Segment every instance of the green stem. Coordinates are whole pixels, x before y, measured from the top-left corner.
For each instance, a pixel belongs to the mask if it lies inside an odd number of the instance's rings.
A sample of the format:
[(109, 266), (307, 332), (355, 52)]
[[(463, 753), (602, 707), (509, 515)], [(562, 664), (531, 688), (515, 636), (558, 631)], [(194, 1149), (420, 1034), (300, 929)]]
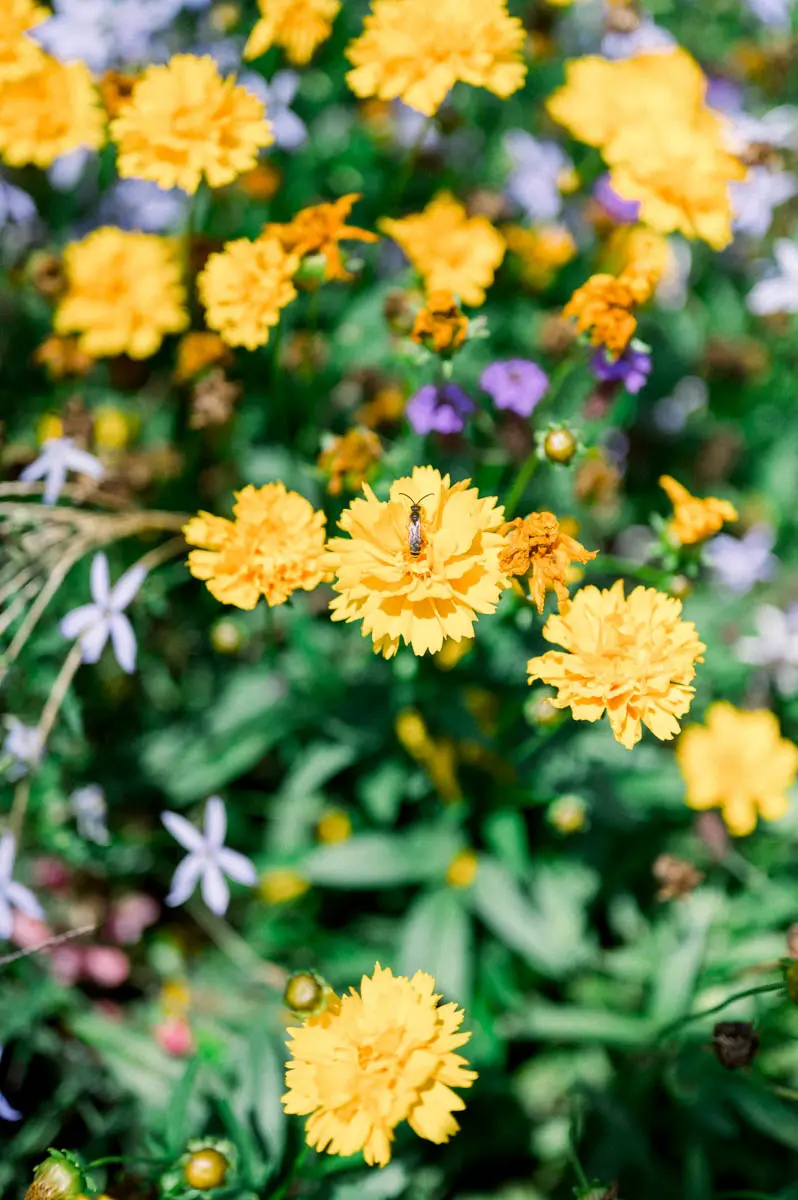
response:
[(511, 519), (529, 484), (539, 464), (536, 448), (530, 454), (525, 461), (515, 479), (504, 506), (506, 519)]
[(112, 1156), (101, 1158), (90, 1163), (85, 1167), (85, 1171), (89, 1172), (98, 1167), (109, 1165), (120, 1165), (130, 1163), (140, 1163), (150, 1165), (162, 1165), (164, 1160), (160, 1159), (128, 1155), (130, 1156)]
[(309, 1146), (304, 1142), (286, 1178), (278, 1186), (276, 1190), (270, 1194), (269, 1200), (283, 1200), (294, 1183), (298, 1178), (307, 1157), (309, 1150)]
[(784, 990), (784, 984), (781, 980), (777, 982), (757, 986), (732, 995), (716, 1005), (704, 1010), (683, 1017), (663, 1027), (656, 1036), (658, 1041), (675, 1032), (688, 1023), (713, 1015), (736, 1001), (755, 995)]
[(398, 176), (397, 185), (392, 200), (392, 206), (398, 207), (408, 184), (414, 174), (423, 145), (428, 133), (435, 125), (435, 115), (427, 118), (422, 124), (415, 140), (408, 149), (404, 162)]
[(587, 565), (587, 569), (594, 573), (606, 573), (635, 578), (641, 582), (657, 587), (664, 587), (670, 573), (659, 568), (639, 564), (614, 556), (601, 554)]
[(587, 1178), (575, 1149), (570, 1139), (569, 1139), (567, 1151), (568, 1158), (574, 1172), (580, 1189), (586, 1191), (590, 1191), (590, 1184)]

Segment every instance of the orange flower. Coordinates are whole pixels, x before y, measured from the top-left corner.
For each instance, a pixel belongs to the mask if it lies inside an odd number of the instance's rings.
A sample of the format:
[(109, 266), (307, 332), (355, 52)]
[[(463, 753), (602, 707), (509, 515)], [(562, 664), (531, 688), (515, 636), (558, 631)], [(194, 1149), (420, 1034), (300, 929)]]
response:
[(525, 518), (518, 518), (506, 524), (502, 532), (508, 535), (508, 544), (499, 557), (500, 568), (513, 575), (529, 575), (530, 597), (537, 607), (539, 614), (543, 612), (546, 591), (552, 590), (556, 593), (561, 614), (566, 612), (570, 601), (567, 585), (567, 572), (572, 562), (586, 563), (595, 558), (598, 552), (589, 552), (573, 538), (563, 532), (556, 517), (551, 512), (534, 512)]
[(209, 331), (192, 331), (182, 336), (177, 349), (177, 359), (174, 374), (175, 383), (184, 383), (192, 379), (206, 368), (218, 364), (227, 365), (232, 357), (230, 351), (218, 333)]
[(661, 273), (662, 265), (654, 244), (647, 241), (635, 247), (637, 257), (632, 260), (617, 278), (607, 274), (596, 274), (590, 277), (584, 285), (576, 290), (563, 310), (563, 316), (576, 318), (579, 332), (590, 331), (591, 343), (605, 347), (612, 354), (621, 355), (637, 329), (637, 321), (631, 310), (649, 298)]
[(730, 502), (712, 497), (702, 499), (692, 496), (686, 488), (670, 476), (664, 475), (659, 478), (659, 483), (674, 506), (674, 515), (668, 525), (669, 532), (680, 545), (691, 545), (704, 540), (719, 530), (726, 521), (735, 521), (739, 514)]
[(70, 377), (80, 377), (86, 375), (95, 364), (95, 360), (80, 348), (77, 338), (63, 337), (53, 334), (38, 346), (33, 354), (33, 361), (38, 365), (44, 367), (51, 379), (58, 380)]
[(447, 290), (439, 290), (429, 294), (424, 307), (417, 313), (411, 335), (413, 341), (439, 353), (451, 352), (460, 347), (466, 339), (469, 319), (463, 315), (453, 294)]
[(338, 496), (345, 489), (351, 491), (359, 489), (367, 478), (372, 468), (382, 456), (383, 450), (380, 440), (375, 433), (367, 429), (352, 429), (345, 434), (336, 438), (320, 453), (317, 466), (328, 478), (328, 491), (330, 495)]
[(303, 209), (288, 223), (269, 223), (264, 228), (262, 236), (276, 236), (286, 251), (295, 253), (301, 257), (310, 254), (320, 254), (326, 259), (325, 278), (345, 281), (353, 278), (344, 266), (339, 245), (342, 240), (356, 240), (373, 243), (379, 240), (376, 234), (344, 223), (355, 202), (361, 198), (359, 192), (343, 196), (333, 203), (324, 203)]
[(291, 63), (298, 66), (307, 65), (318, 46), (330, 36), (332, 25), (341, 7), (340, 0), (258, 0), (261, 16), (253, 29), (244, 50), (244, 58), (250, 60), (260, 56), (275, 45), (282, 47)]

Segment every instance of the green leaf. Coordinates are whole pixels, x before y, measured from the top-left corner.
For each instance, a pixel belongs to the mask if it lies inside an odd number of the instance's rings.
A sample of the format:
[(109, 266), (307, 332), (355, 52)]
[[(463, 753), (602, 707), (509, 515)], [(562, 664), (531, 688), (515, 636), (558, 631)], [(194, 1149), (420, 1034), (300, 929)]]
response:
[(123, 1090), (136, 1096), (147, 1113), (164, 1112), (168, 1107), (175, 1088), (184, 1071), (183, 1062), (164, 1053), (150, 1036), (131, 1028), (129, 1024), (110, 1020), (92, 1011), (71, 1017), (70, 1026), (74, 1035), (96, 1050)]
[(298, 757), (295, 766), (281, 788), (280, 797), (282, 802), (289, 802), (293, 799), (318, 790), (332, 778), (351, 765), (358, 755), (355, 747), (339, 743), (319, 742), (306, 747)]
[(168, 1151), (174, 1158), (182, 1152), (190, 1133), (189, 1118), (189, 1107), (200, 1063), (199, 1056), (195, 1056), (188, 1065), (186, 1070), (174, 1089), (169, 1105), (166, 1126), (166, 1138)]
[(297, 868), (316, 885), (347, 889), (383, 888), (443, 879), (449, 862), (459, 848), (461, 839), (457, 832), (437, 826), (418, 826), (407, 834), (372, 833), (353, 837), (341, 844), (320, 846), (311, 851)]
[(470, 999), (472, 980), (473, 938), (470, 917), (460, 895), (454, 889), (446, 887), (420, 896), (410, 908), (401, 931), (399, 946), (399, 968), (402, 974), (411, 975), (417, 970), (428, 971), (435, 979), (437, 988), (449, 999), (464, 1005)]
[(501, 1030), (507, 1037), (558, 1042), (595, 1043), (622, 1048), (642, 1047), (653, 1038), (655, 1031), (650, 1022), (642, 1017), (560, 1004), (534, 1003), (522, 1011), (508, 1015), (500, 1021)]
[(738, 1079), (730, 1081), (729, 1095), (738, 1111), (751, 1125), (770, 1138), (798, 1151), (798, 1109), (793, 1105), (788, 1105), (763, 1087), (751, 1080)]
[(671, 920), (659, 933), (656, 959), (658, 967), (655, 979), (649, 1014), (655, 1024), (667, 1024), (690, 1010), (713, 916), (716, 910), (716, 896), (706, 890), (693, 895), (687, 904), (670, 907)]

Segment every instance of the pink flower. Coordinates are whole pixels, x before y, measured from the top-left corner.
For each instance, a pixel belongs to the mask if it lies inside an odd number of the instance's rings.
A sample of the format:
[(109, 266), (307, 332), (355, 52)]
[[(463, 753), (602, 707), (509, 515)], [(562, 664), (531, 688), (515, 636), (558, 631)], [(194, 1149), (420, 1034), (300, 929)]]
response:
[(84, 950), (84, 973), (101, 987), (114, 988), (121, 986), (129, 977), (130, 969), (130, 960), (125, 952), (116, 947), (108, 946), (91, 946)]
[(185, 1057), (193, 1053), (195, 1046), (195, 1040), (191, 1029), (188, 1023), (180, 1019), (172, 1019), (160, 1023), (154, 1027), (154, 1034), (157, 1042), (166, 1053), (179, 1057)]

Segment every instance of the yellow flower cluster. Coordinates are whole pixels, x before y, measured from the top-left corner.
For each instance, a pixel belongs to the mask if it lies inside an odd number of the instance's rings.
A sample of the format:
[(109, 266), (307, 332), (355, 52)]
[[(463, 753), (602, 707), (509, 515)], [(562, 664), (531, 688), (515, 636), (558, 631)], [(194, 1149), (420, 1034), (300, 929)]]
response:
[(286, 1072), (287, 1093), (281, 1098), (286, 1112), (306, 1117), (307, 1145), (331, 1154), (347, 1156), (362, 1152), (367, 1165), (389, 1163), (395, 1127), (406, 1120), (417, 1135), (438, 1144), (447, 1142), (459, 1129), (453, 1113), (466, 1107), (453, 1088), (470, 1087), (477, 1076), (457, 1050), (469, 1040), (470, 1034), (459, 1032), (464, 1014), (454, 1003), (441, 1004), (432, 977), (419, 971), (411, 978), (396, 975), (376, 964), (372, 977), (363, 976), (359, 992), (354, 989), (342, 997), (331, 995), (323, 1012), (288, 1030), (290, 1057)]
[(382, 229), (397, 242), (421, 276), (427, 293), (446, 291), (453, 293), (464, 305), (479, 306), (484, 302), (486, 290), (493, 282), (495, 272), (503, 260), (505, 249), (504, 239), (485, 216), (468, 217), (464, 207), (452, 195), (444, 192), (435, 197), (422, 212), (397, 219), (384, 218), (379, 224)]
[(330, 36), (332, 25), (341, 7), (340, 0), (257, 0), (261, 16), (253, 29), (244, 51), (244, 58), (253, 59), (263, 54), (275, 45), (280, 46), (294, 65), (302, 66), (307, 64), (318, 46)]
[(0, 84), (22, 77), (35, 71), (41, 64), (43, 53), (34, 39), (29, 36), (30, 31), (43, 22), (49, 15), (48, 10), (31, 0), (0, 0)]
[(457, 81), (485, 88), (505, 99), (524, 85), (526, 69), (521, 53), (526, 35), (521, 20), (508, 14), (506, 0), (438, 0), (432, 5), (423, 0), (373, 0), (371, 13), (366, 17), (363, 34), (350, 45), (346, 53), (354, 69), (347, 74), (348, 84), (357, 96), (391, 100), (399, 97), (410, 106), (431, 117)]
[(745, 167), (726, 147), (722, 118), (705, 103), (706, 80), (698, 65), (687, 52), (679, 48), (643, 54), (617, 62), (593, 55), (568, 63), (565, 85), (548, 98), (548, 113), (580, 140), (599, 148), (611, 169), (611, 185), (624, 199), (640, 201), (642, 222), (663, 233), (678, 231), (690, 238), (701, 238), (717, 250), (730, 243), (732, 211), (729, 183), (745, 177)]
[[(104, 117), (89, 69), (82, 62), (62, 63), (40, 52), (31, 55), (26, 52), (15, 59), (15, 66), (7, 67), (12, 73), (0, 76), (0, 155), (11, 166), (34, 165), (41, 168), (48, 167), (58, 156), (81, 147), (100, 148), (105, 138)], [(23, 34), (19, 42), (25, 46), (28, 40)], [(0, 22), (4, 19), (0, 7)], [(0, 43), (0, 56), (4, 50)]]
[(78, 349), (94, 358), (124, 354), (136, 359), (144, 359), (156, 353), (165, 335), (182, 331), (188, 324), (185, 290), (181, 281), (181, 269), (174, 242), (156, 235), (122, 231), (114, 227), (104, 227), (67, 246), (64, 253), (67, 287), (55, 313), (54, 328), (59, 335), (78, 333)]
[(258, 151), (274, 141), (262, 101), (231, 78), (223, 79), (211, 56), (176, 55), (166, 65), (149, 66), (136, 81), (129, 100), (109, 128), (118, 149), (118, 168), (120, 176), (150, 180), (165, 189), (179, 187), (193, 194), (204, 177), (212, 188), (222, 187), (256, 166)]
[(227, 243), (221, 252), (211, 254), (197, 281), (199, 296), (206, 310), (206, 321), (211, 328), (219, 332), (229, 346), (242, 346), (252, 350), (268, 342), (271, 328), (279, 322), (281, 309), (291, 302), (297, 295), (292, 279), (299, 264), (299, 256), (287, 252), (276, 237), (264, 236), (254, 241), (244, 238)]

